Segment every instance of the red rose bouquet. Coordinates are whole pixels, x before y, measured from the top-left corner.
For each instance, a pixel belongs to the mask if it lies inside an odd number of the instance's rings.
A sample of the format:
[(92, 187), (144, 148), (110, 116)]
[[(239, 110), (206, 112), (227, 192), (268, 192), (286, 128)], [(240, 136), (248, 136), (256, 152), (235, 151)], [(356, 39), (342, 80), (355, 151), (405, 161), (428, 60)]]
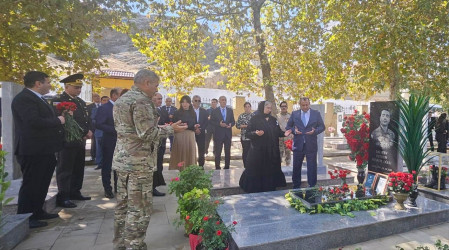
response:
[(356, 165), (359, 170), (364, 170), (368, 163), (369, 141), (369, 123), (370, 115), (365, 112), (361, 114), (355, 109), (352, 115), (344, 117), (343, 127), (341, 131), (344, 135), (350, 148), (351, 152), (349, 156), (350, 160), (355, 161)]
[(401, 172), (392, 172), (389, 174), (389, 178), (388, 189), (393, 192), (400, 193), (410, 193), (414, 188), (414, 180), (413, 175), (417, 173), (414, 171), (411, 173), (413, 174)]
[(77, 108), (76, 104), (72, 102), (62, 102), (57, 104), (56, 108), (61, 115), (64, 116), (65, 120), (64, 128), (65, 132), (65, 138), (67, 142), (81, 141), (83, 136), (82, 134), (83, 130), (82, 129), (74, 119), (72, 114)]
[(292, 150), (293, 144), (293, 143), (292, 139), (288, 139), (290, 140), (286, 140), (284, 143), (286, 147), (290, 150)]

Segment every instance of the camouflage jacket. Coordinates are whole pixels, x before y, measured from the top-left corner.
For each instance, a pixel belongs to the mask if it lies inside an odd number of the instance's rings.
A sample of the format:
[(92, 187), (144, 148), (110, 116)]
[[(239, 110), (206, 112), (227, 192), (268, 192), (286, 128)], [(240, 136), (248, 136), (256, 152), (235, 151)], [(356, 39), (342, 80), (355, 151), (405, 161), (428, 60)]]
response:
[(158, 128), (158, 120), (159, 116), (150, 97), (133, 85), (131, 89), (116, 101), (113, 110), (113, 114), (115, 126), (117, 133), (117, 142), (113, 159), (113, 169), (121, 171), (146, 170), (152, 170), (156, 168), (158, 147), (160, 138), (173, 135), (173, 128), (169, 126), (162, 128)]

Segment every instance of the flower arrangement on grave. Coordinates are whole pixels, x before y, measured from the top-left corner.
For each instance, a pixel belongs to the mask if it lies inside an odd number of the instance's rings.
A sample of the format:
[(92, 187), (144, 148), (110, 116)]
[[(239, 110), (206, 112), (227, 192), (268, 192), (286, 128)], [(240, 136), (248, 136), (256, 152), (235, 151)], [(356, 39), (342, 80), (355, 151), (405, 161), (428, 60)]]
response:
[(409, 194), (413, 189), (415, 184), (414, 181), (414, 177), (413, 177), (416, 173), (414, 170), (412, 174), (408, 173), (400, 172), (392, 172), (387, 176), (389, 176), (388, 189), (393, 192), (398, 193), (404, 193)]
[(287, 139), (289, 140), (284, 141), (285, 146), (290, 150), (292, 150), (293, 146), (293, 140), (291, 139)]
[(3, 208), (6, 205), (11, 201), (14, 199), (12, 197), (8, 198), (5, 197), (6, 191), (9, 187), (11, 183), (11, 182), (5, 180), (8, 174), (5, 170), (5, 157), (7, 153), (6, 152), (2, 150), (2, 144), (0, 144), (0, 219), (1, 219)]
[(65, 124), (63, 125), (65, 132), (65, 138), (67, 142), (81, 141), (83, 136), (82, 134), (83, 130), (82, 129), (78, 124), (73, 117), (73, 112), (76, 111), (77, 107), (75, 103), (71, 102), (61, 102), (57, 104), (56, 108), (61, 115), (64, 116), (65, 120)]
[(334, 132), (337, 130), (333, 127), (332, 126), (328, 127), (328, 132), (329, 132), (331, 137), (335, 136), (334, 135)]
[(347, 183), (346, 182), (347, 175), (351, 173), (351, 171), (349, 170), (344, 170), (342, 169), (338, 170), (336, 169), (332, 171), (328, 171), (328, 175), (329, 174), (331, 179), (341, 179), (342, 183), (342, 185)]
[(368, 163), (369, 139), (369, 123), (370, 115), (365, 112), (360, 114), (357, 110), (354, 110), (354, 113), (349, 116), (344, 117), (343, 127), (341, 131), (345, 137), (350, 148), (351, 152), (349, 156), (349, 159), (356, 162), (357, 169), (360, 171), (364, 171)]

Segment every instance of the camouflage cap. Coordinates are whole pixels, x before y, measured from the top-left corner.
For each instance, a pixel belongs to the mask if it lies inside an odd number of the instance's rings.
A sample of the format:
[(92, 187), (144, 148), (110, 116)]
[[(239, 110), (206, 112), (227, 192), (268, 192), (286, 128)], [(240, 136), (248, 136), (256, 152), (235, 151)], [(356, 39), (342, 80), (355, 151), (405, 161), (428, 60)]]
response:
[(82, 79), (84, 78), (83, 74), (77, 73), (79, 74), (74, 74), (67, 77), (60, 81), (62, 83), (74, 86), (82, 86), (83, 84)]

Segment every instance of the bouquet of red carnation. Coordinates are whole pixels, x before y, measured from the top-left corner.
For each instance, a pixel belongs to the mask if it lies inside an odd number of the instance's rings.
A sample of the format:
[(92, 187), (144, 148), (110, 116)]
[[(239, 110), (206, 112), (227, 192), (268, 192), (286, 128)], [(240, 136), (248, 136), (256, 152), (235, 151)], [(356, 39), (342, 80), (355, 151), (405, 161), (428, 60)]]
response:
[(356, 162), (356, 165), (359, 170), (364, 170), (368, 164), (369, 142), (369, 125), (370, 115), (365, 112), (360, 114), (357, 110), (354, 110), (354, 113), (349, 116), (344, 117), (343, 127), (341, 131), (344, 135), (350, 148), (351, 152), (349, 156), (349, 159)]
[(56, 108), (61, 115), (64, 116), (65, 120), (64, 128), (65, 132), (65, 138), (67, 142), (80, 141), (82, 140), (82, 134), (83, 130), (82, 129), (74, 119), (72, 115), (73, 113), (77, 108), (76, 104), (72, 102), (62, 102), (57, 104)]
[(410, 193), (414, 188), (414, 181), (413, 174), (417, 174), (415, 173), (417, 172), (413, 171), (412, 174), (408, 173), (400, 172), (392, 172), (389, 174), (389, 178), (388, 189), (391, 191), (398, 193)]
[(288, 139), (290, 140), (286, 140), (284, 143), (286, 147), (290, 150), (292, 150), (293, 144), (293, 143), (292, 139)]

